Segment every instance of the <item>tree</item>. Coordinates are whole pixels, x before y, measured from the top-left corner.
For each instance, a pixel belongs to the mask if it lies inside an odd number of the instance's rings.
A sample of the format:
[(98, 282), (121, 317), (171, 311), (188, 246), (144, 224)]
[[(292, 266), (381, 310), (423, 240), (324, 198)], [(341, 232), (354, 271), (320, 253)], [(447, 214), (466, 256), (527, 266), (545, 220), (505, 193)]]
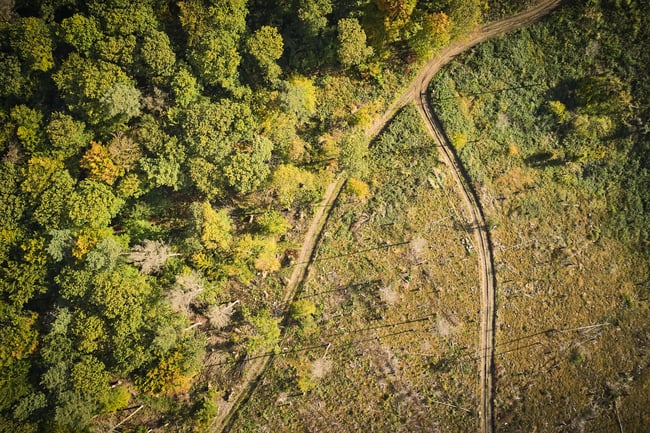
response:
[(409, 46), (413, 49), (416, 55), (419, 60), (425, 60), (431, 57), (435, 51), (446, 45), (449, 41), (451, 36), (450, 33), (452, 26), (452, 22), (444, 12), (423, 14), (418, 23), (416, 32), (408, 41)]
[(103, 36), (100, 30), (97, 20), (93, 17), (88, 17), (77, 13), (61, 21), (61, 34), (63, 41), (74, 47), (78, 52), (88, 56), (97, 43)]
[(176, 56), (171, 47), (170, 40), (166, 33), (159, 31), (155, 31), (150, 34), (146, 35), (140, 47), (139, 52), (145, 67), (145, 76), (154, 77), (160, 76), (163, 77), (168, 77), (172, 75), (174, 66), (176, 61)]
[(269, 160), (273, 149), (273, 144), (265, 137), (256, 135), (246, 152), (240, 151), (231, 155), (229, 162), (224, 169), (224, 174), (227, 180), (228, 185), (236, 191), (243, 194), (249, 193), (260, 187), (266, 180), (270, 174)]
[(119, 66), (125, 70), (130, 72), (135, 69), (135, 58), (137, 43), (137, 38), (133, 35), (117, 35), (115, 36), (104, 36), (97, 44), (97, 55), (95, 57)]
[(227, 99), (223, 99), (216, 103), (202, 101), (191, 105), (184, 113), (182, 126), (185, 140), (188, 144), (188, 150), (195, 155), (202, 157), (215, 164), (220, 164), (232, 151), (234, 144), (251, 139), (251, 132), (254, 128), (256, 123), (248, 105)]
[(206, 84), (232, 90), (238, 85), (238, 69), (241, 59), (238, 49), (241, 36), (245, 30), (247, 9), (245, 0), (225, 0), (213, 3), (210, 7), (206, 8), (200, 0), (188, 0), (180, 4), (181, 13), (180, 20), (183, 27), (188, 36), (189, 53), (188, 58), (198, 75)]
[(185, 66), (181, 66), (172, 79), (172, 91), (176, 104), (181, 107), (186, 107), (190, 104), (197, 101), (201, 96), (202, 89), (196, 78)]
[(114, 134), (108, 145), (108, 151), (111, 160), (118, 169), (121, 174), (128, 172), (135, 168), (142, 154), (139, 146), (130, 135), (119, 132)]
[(164, 266), (168, 258), (179, 254), (172, 253), (170, 247), (161, 241), (146, 240), (140, 245), (136, 245), (131, 251), (129, 255), (129, 261), (139, 268), (143, 274), (153, 274), (159, 272)]
[(85, 123), (76, 120), (71, 116), (61, 112), (55, 112), (50, 115), (50, 120), (46, 128), (46, 134), (52, 147), (52, 153), (55, 158), (63, 160), (77, 155), (91, 140), (92, 134), (85, 130)]
[(71, 334), (75, 339), (75, 345), (80, 352), (89, 354), (101, 349), (106, 342), (108, 336), (105, 327), (104, 321), (99, 317), (95, 315), (89, 315), (82, 309), (73, 312), (73, 320), (69, 329)]
[(76, 192), (70, 197), (69, 204), (69, 216), (73, 224), (78, 227), (85, 227), (100, 228), (108, 226), (112, 218), (114, 218), (124, 204), (123, 200), (116, 197), (112, 191), (107, 185), (98, 183), (88, 179), (84, 179), (78, 185)]
[(44, 72), (49, 70), (54, 66), (53, 51), (53, 46), (50, 31), (47, 25), (42, 19), (34, 17), (21, 17), (15, 21), (10, 41), (11, 46), (20, 57), (28, 71), (40, 71)]
[(119, 258), (122, 256), (125, 248), (124, 241), (111, 235), (109, 235), (99, 240), (96, 244), (85, 256), (86, 268), (94, 272), (112, 270), (117, 266)]
[(119, 124), (128, 122), (131, 119), (140, 115), (140, 100), (142, 95), (139, 90), (130, 83), (118, 83), (107, 89), (105, 94), (100, 98), (100, 103), (107, 120)]
[(305, 77), (296, 75), (290, 78), (284, 85), (284, 91), (282, 95), (282, 102), (285, 110), (295, 115), (300, 124), (306, 122), (311, 115), (316, 111), (317, 98), (316, 97), (316, 88), (311, 80)]
[(45, 157), (35, 156), (30, 158), (26, 166), (23, 170), (24, 179), (21, 185), (22, 191), (32, 198), (35, 203), (39, 195), (53, 184), (53, 180), (58, 174), (64, 170), (63, 162)]
[(197, 226), (201, 235), (201, 240), (206, 249), (214, 249), (227, 250), (232, 239), (231, 229), (232, 230), (231, 222), (225, 209), (219, 211), (215, 211), (208, 201), (201, 203), (194, 203), (192, 209)]
[(274, 235), (284, 235), (291, 227), (284, 217), (278, 212), (274, 210), (269, 210), (256, 219), (256, 227), (264, 234), (273, 236)]
[(331, 0), (299, 0), (298, 3), (297, 15), (306, 28), (308, 33), (313, 36), (316, 35), (328, 25), (327, 15), (331, 13), (333, 8)]
[(169, 394), (174, 394), (187, 391), (191, 384), (191, 378), (199, 371), (201, 364), (201, 360), (205, 353), (205, 342), (204, 338), (190, 337), (182, 340), (171, 350), (161, 356), (143, 378), (136, 379), (136, 385), (145, 392), (152, 395)]
[(314, 175), (312, 173), (289, 164), (285, 164), (279, 166), (273, 174), (272, 185), (275, 190), (278, 200), (283, 206), (287, 207), (291, 206), (296, 199), (313, 200), (316, 194), (316, 188)]
[(4, 97), (23, 97), (26, 99), (30, 96), (23, 93), (28, 90), (28, 82), (21, 69), (21, 62), (17, 56), (5, 53), (0, 53), (0, 70), (4, 72), (0, 76), (0, 95)]
[(42, 132), (42, 121), (43, 117), (42, 113), (37, 110), (29, 108), (25, 105), (19, 105), (12, 108), (10, 115), (11, 119), (16, 126), (15, 133), (16, 136), (24, 148), (31, 153), (41, 150), (44, 139)]
[(417, 0), (372, 0), (383, 15), (383, 29), (384, 35), (382, 35), (388, 43), (396, 42), (402, 39), (402, 30), (410, 23), (411, 17), (416, 5)]
[(134, 83), (118, 65), (101, 60), (91, 60), (82, 58), (77, 53), (73, 53), (68, 56), (59, 69), (52, 77), (62, 97), (70, 110), (86, 120), (93, 125), (103, 125), (109, 127), (119, 126), (139, 113), (140, 100), (140, 92), (134, 87)]
[(115, 336), (130, 336), (139, 331), (141, 327), (145, 325), (145, 312), (152, 309), (151, 301), (152, 291), (148, 278), (141, 274), (131, 265), (120, 264), (112, 270), (101, 272), (92, 277), (92, 290), (87, 293), (87, 300), (95, 307), (98, 314), (110, 324), (110, 332)]
[(209, 200), (223, 196), (225, 189), (224, 180), (221, 171), (217, 165), (209, 162), (202, 158), (192, 158), (188, 161), (189, 171), (189, 176), (195, 188), (203, 194), (205, 198)]
[[(0, 270), (0, 297), (15, 306), (20, 307), (33, 299), (36, 294), (41, 294), (47, 291), (46, 280), (47, 269), (44, 263), (26, 263), (22, 261), (7, 261)], [(24, 243), (21, 248), (28, 247)]]
[(355, 132), (344, 137), (340, 145), (340, 152), (339, 159), (341, 167), (348, 171), (351, 176), (364, 177), (368, 171), (368, 163), (367, 159), (368, 155), (368, 140), (363, 132)]
[(338, 59), (345, 68), (361, 65), (367, 58), (373, 54), (373, 48), (366, 45), (366, 34), (356, 18), (344, 18), (339, 20), (338, 25), (338, 40), (339, 44), (338, 51)]
[(112, 185), (117, 177), (124, 173), (113, 162), (107, 148), (99, 142), (91, 141), (91, 146), (82, 157), (79, 165), (88, 171), (90, 179), (104, 182), (109, 185)]
[(156, 19), (157, 15), (153, 8), (155, 3), (151, 1), (146, 1), (132, 2), (117, 0), (110, 0), (108, 1), (94, 1), (89, 3), (87, 7), (90, 14), (102, 22), (106, 34), (115, 35), (133, 35), (142, 36), (150, 33), (155, 30), (158, 24)]
[(56, 230), (68, 227), (70, 222), (68, 211), (67, 213), (70, 197), (74, 194), (75, 182), (67, 170), (61, 170), (54, 173), (49, 179), (50, 183), (47, 188), (38, 195), (35, 199), (36, 208), (35, 206), (32, 216), (35, 221), (47, 230)]
[(277, 65), (276, 61), (282, 56), (283, 50), (283, 39), (276, 27), (267, 26), (263, 26), (258, 29), (248, 38), (247, 43), (248, 52), (257, 60), (259, 66), (262, 70), (266, 79), (270, 82), (276, 81), (282, 72), (281, 68)]
[(252, 316), (248, 311), (244, 311), (244, 315), (249, 322), (253, 326), (254, 330), (252, 334), (248, 336), (246, 343), (246, 351), (248, 355), (253, 355), (263, 350), (269, 350), (274, 348), (279, 341), (281, 333), (279, 325), (280, 320), (272, 317), (268, 309), (263, 309)]
[(38, 333), (36, 327), (37, 314), (32, 312), (27, 312), (5, 302), (0, 299), (0, 316), (2, 319), (2, 325), (0, 328), (0, 339), (3, 343), (0, 347), (0, 369), (4, 369), (17, 361), (25, 358), (35, 351), (37, 344), (37, 339)]

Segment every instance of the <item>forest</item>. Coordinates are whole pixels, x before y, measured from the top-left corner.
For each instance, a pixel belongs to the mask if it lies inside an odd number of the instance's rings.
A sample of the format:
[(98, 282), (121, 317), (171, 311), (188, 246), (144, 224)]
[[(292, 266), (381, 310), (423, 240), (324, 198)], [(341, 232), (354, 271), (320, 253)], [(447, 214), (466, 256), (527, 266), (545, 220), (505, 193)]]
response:
[[(413, 174), (395, 142), (421, 133), (412, 112), (400, 115), (412, 125), (373, 148), (364, 132), (434, 53), (481, 25), (519, 12), (533, 1), (477, 0), (5, 0), (0, 3), (0, 316), (0, 432), (73, 432), (108, 431), (136, 410), (140, 411), (121, 431), (206, 431), (250, 358), (278, 350), (282, 330), (293, 327), (311, 339), (321, 324), (322, 305), (300, 300), (285, 311), (283, 291), (310, 221), (328, 184), (339, 175), (347, 178), (344, 196), (356, 205), (385, 210), (379, 199), (393, 200), (388, 225), (401, 218), (395, 211), (410, 189), (429, 181), (426, 175), (412, 176), (400, 192), (398, 177), (378, 178), (377, 172), (399, 166), (402, 174)], [(555, 45), (554, 71), (545, 78), (525, 63), (523, 77), (473, 79), (469, 93), (543, 80), (554, 85), (539, 102), (527, 102), (547, 129), (537, 134), (555, 134), (557, 147), (517, 146), (530, 166), (548, 171), (544, 182), (567, 181), (569, 170), (587, 193), (598, 195), (600, 225), (589, 226), (593, 237), (623, 239), (625, 253), (648, 254), (648, 84), (644, 78), (648, 24), (643, 11), (648, 1), (590, 0), (559, 15), (571, 37), (564, 47), (551, 28), (534, 37)], [(431, 98), (462, 158), (472, 160), (472, 147), (485, 137), (491, 118), (454, 92), (461, 79), (442, 76)], [(579, 64), (567, 46), (591, 40), (589, 65)], [(487, 185), (488, 175), (468, 162), (470, 175)], [(647, 280), (638, 292), (629, 295), (631, 304), (647, 298)], [(297, 389), (304, 394), (318, 387), (303, 376)], [(554, 75), (569, 68), (576, 73), (562, 81)], [(631, 25), (636, 45), (632, 50), (625, 32)], [(465, 367), (449, 366), (452, 372), (471, 377)], [(472, 400), (464, 381), (458, 398)], [(459, 426), (472, 425), (464, 416), (454, 414)], [(504, 402), (502, 407), (518, 410), (514, 403)], [(520, 62), (536, 62), (534, 53)], [(495, 51), (479, 54), (489, 61)]]

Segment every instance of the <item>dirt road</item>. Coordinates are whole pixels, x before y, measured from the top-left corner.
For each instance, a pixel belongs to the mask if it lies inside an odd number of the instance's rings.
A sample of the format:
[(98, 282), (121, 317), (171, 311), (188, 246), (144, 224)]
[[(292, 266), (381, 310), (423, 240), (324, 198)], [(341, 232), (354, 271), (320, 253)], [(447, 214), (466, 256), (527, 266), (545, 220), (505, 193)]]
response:
[[(562, 0), (542, 0), (529, 9), (515, 16), (484, 26), (462, 39), (451, 44), (428, 62), (402, 95), (394, 101), (382, 116), (366, 130), (367, 135), (374, 138), (401, 107), (415, 101), (429, 131), (439, 144), (443, 160), (449, 165), (460, 188), (470, 219), (469, 224), (474, 228), (481, 275), (481, 323), (479, 349), (480, 367), (479, 375), (481, 396), (480, 405), (481, 432), (490, 433), (494, 430), (492, 384), (495, 311), (495, 279), (492, 265), (493, 261), (488, 231), (478, 197), (467, 175), (432, 111), (426, 96), (428, 85), (438, 70), (460, 53), (487, 39), (527, 25), (545, 16), (560, 4)], [(306, 275), (311, 258), (330, 211), (344, 184), (344, 179), (340, 177), (328, 187), (318, 212), (314, 217), (304, 241), (296, 266), (285, 289), (284, 305), (288, 306)], [(250, 396), (274, 356), (256, 358), (248, 366), (241, 386), (233, 391), (231, 398), (232, 402), (220, 407), (220, 411), (209, 430), (213, 432), (227, 431), (234, 414), (242, 403)]]
[[(285, 306), (285, 312), (287, 312), (291, 302), (295, 296), (297, 291), (306, 277), (308, 268), (317, 244), (333, 205), (340, 193), (345, 181), (344, 176), (340, 176), (327, 187), (322, 201), (315, 215), (305, 236), (301, 250), (296, 260), (296, 264), (288, 282), (285, 287), (285, 292), (282, 304)], [(272, 361), (274, 355), (258, 357), (248, 362), (240, 386), (232, 390), (229, 402), (222, 402), (217, 416), (211, 424), (209, 431), (214, 432), (227, 431), (234, 415), (241, 404), (246, 401), (254, 390), (265, 371)]]
[[(419, 111), (426, 124), (428, 130), (438, 144), (443, 161), (451, 170), (461, 193), (469, 219), (468, 224), (474, 231), (476, 251), (478, 255), (481, 284), (481, 306), (478, 356), (479, 360), (480, 410), (480, 432), (485, 433), (492, 433), (494, 429), (493, 388), (494, 328), (496, 321), (495, 303), (496, 299), (495, 285), (496, 281), (493, 266), (493, 253), (488, 229), (478, 196), (467, 173), (445, 134), (429, 103), (427, 93), (429, 83), (437, 71), (460, 53), (488, 38), (519, 28), (543, 17), (560, 4), (559, 0), (541, 1), (532, 8), (511, 18), (491, 24), (471, 34), (468, 38), (451, 45), (435, 59), (427, 64), (401, 98), (396, 101), (392, 109), (396, 111), (410, 101), (415, 100)], [(373, 128), (372, 132), (376, 133), (383, 128), (383, 123), (388, 119), (381, 119)]]

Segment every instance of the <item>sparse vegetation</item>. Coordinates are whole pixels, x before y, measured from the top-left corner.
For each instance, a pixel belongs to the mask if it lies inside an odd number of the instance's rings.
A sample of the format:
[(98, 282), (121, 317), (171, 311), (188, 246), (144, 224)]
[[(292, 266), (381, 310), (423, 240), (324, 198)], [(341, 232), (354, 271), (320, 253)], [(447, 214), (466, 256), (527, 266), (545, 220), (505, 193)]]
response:
[[(468, 431), (477, 428), (474, 411), (477, 406), (475, 353), (478, 336), (478, 278), (476, 257), (463, 246), (468, 235), (458, 212), (460, 208), (453, 181), (446, 168), (437, 162), (437, 151), (421, 125), (417, 112), (410, 106), (397, 116), (372, 145), (368, 159), (370, 173), (367, 179), (372, 197), (360, 202), (354, 195), (342, 195), (330, 218), (308, 279), (291, 311), (296, 323), (287, 330), (278, 355), (265, 375), (265, 386), (258, 388), (249, 402), (240, 411), (232, 431), (256, 431), (262, 425), (274, 431), (299, 431), (337, 428), (342, 431), (380, 430), (385, 431)], [(306, 319), (316, 321), (312, 332), (304, 332)]]
[[(496, 410), (498, 431), (552, 431), (559, 428), (574, 431), (617, 431), (619, 421), (624, 431), (639, 431), (648, 421), (638, 404), (650, 362), (647, 352), (648, 316), (647, 276), (649, 268), (647, 132), (635, 119), (646, 118), (650, 92), (643, 73), (646, 67), (647, 16), (637, 11), (636, 1), (625, 6), (608, 2), (593, 2), (586, 5), (565, 7), (554, 18), (495, 41), (484, 43), (445, 69), (432, 83), (431, 97), (450, 137), (467, 136), (458, 152), (476, 183), (490, 224), (497, 273)], [(630, 34), (622, 23), (632, 19), (639, 23)]]

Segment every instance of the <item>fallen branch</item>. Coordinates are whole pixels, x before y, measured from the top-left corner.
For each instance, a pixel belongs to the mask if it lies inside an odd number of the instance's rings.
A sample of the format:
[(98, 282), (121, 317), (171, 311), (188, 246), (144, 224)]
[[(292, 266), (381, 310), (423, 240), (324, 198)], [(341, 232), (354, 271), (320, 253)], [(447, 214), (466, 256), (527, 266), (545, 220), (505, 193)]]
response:
[(109, 433), (116, 431), (117, 428), (122, 425), (131, 418), (144, 407), (144, 405), (140, 405), (136, 410), (116, 425), (110, 430), (109, 429)]

